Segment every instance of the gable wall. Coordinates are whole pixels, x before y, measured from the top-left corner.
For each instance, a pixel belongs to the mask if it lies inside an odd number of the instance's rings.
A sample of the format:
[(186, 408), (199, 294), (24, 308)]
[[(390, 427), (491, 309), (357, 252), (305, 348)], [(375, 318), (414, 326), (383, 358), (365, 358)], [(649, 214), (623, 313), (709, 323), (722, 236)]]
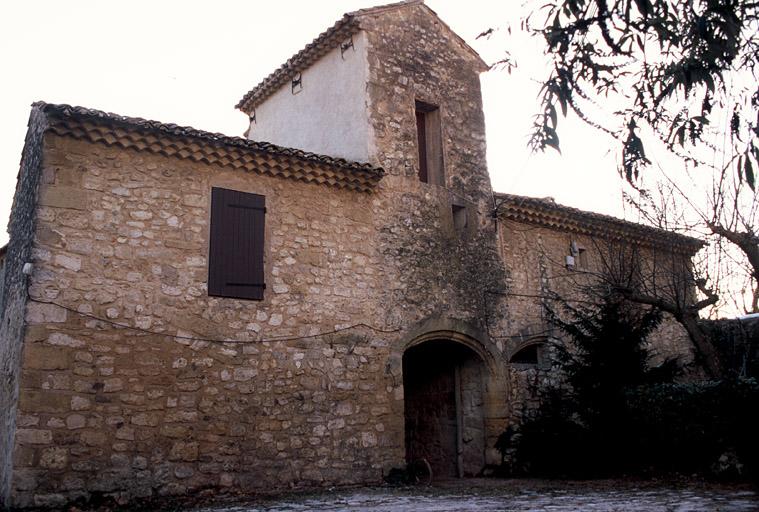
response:
[(255, 121), (251, 122), (248, 139), (268, 142), (279, 145), (361, 162), (368, 162), (370, 155), (371, 136), (366, 103), (367, 61), (366, 36), (362, 31), (352, 36), (353, 46), (342, 52), (338, 46), (310, 66), (301, 73), (302, 87), (294, 90), (289, 81), (255, 109)]

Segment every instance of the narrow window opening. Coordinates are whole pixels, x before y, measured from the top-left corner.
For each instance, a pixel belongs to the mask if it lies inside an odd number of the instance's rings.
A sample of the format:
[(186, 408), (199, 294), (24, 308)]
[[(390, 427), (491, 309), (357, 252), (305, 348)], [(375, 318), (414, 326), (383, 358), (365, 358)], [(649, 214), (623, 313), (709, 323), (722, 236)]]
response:
[(298, 93), (302, 91), (303, 87), (302, 78), (302, 73), (299, 72), (292, 77), (291, 87), (291, 91), (293, 95)]
[(580, 245), (574, 240), (570, 244), (570, 253), (566, 258), (566, 265), (569, 270), (583, 269), (588, 270), (588, 256), (586, 248)]
[(582, 247), (578, 247), (577, 266), (582, 269), (588, 269), (588, 263), (587, 250)]
[(419, 178), (421, 182), (444, 186), (444, 180), (442, 142), (442, 131), (440, 121), (440, 112), (439, 107), (416, 100), (415, 110), (419, 158)]
[(426, 126), (425, 113), (417, 109), (416, 114), (417, 135), (418, 139), (419, 165), (419, 170), (418, 172), (419, 180), (425, 183), (428, 183), (428, 167), (427, 160), (426, 137)]
[(452, 207), (452, 211), (454, 228), (460, 233), (466, 230), (468, 225), (468, 221), (467, 210), (465, 206), (457, 205), (453, 204)]
[(512, 356), (510, 363), (521, 364), (538, 365), (539, 361), (539, 348), (537, 344), (533, 344), (526, 347), (520, 350)]
[(546, 367), (548, 360), (545, 353), (546, 347), (545, 342), (538, 341), (528, 344), (517, 351), (510, 357), (509, 362), (513, 364), (544, 368)]

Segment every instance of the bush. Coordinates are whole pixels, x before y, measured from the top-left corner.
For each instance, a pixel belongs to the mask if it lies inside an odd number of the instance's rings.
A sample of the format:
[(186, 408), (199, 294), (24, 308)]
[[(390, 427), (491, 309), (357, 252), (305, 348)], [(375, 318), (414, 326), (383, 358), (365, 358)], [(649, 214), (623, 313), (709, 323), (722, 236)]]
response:
[(510, 440), (516, 448), (511, 450), (512, 460), (512, 473), (551, 477), (591, 477), (597, 464), (591, 455), (597, 451), (591, 449), (593, 441), (590, 435), (590, 430), (578, 421), (573, 404), (557, 390), (553, 389), (544, 394), (540, 408), (527, 418)]
[(537, 476), (585, 478), (618, 476), (629, 473), (644, 476), (673, 473), (723, 478), (759, 477), (759, 383), (752, 378), (725, 381), (684, 384), (648, 384), (627, 390), (618, 412), (608, 421), (591, 425), (582, 421), (572, 400), (555, 390), (546, 393), (542, 404), (535, 414), (524, 422), (517, 435), (512, 436), (513, 467), (516, 473)]
[[(759, 383), (753, 379), (736, 379), (727, 381), (645, 386), (627, 392), (626, 406), (631, 423), (637, 433), (634, 439), (642, 468), (662, 472), (697, 473), (705, 475), (732, 477), (744, 475), (759, 475)], [(719, 466), (720, 457), (732, 454), (740, 464)]]
[(596, 308), (568, 309), (571, 319), (566, 321), (553, 314), (554, 323), (572, 338), (572, 347), (557, 346), (558, 368), (567, 379), (564, 385), (540, 390), (541, 406), (526, 418), (518, 431), (504, 438), (498, 448), (509, 454), (514, 472), (538, 476), (557, 476), (581, 478), (618, 476), (623, 474), (682, 473), (733, 477), (759, 473), (759, 383), (751, 379), (685, 384), (672, 384), (677, 366), (672, 360), (653, 370), (647, 366), (646, 336), (659, 324), (657, 311), (635, 308), (609, 295)]

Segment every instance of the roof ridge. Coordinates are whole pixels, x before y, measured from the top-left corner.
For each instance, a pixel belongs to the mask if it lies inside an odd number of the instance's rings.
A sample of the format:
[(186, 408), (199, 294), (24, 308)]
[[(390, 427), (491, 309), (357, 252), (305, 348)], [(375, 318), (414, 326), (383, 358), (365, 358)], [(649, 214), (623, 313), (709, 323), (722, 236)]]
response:
[(211, 132), (194, 128), (190, 126), (185, 126), (137, 117), (131, 117), (80, 106), (74, 106), (67, 104), (55, 104), (42, 101), (33, 102), (32, 107), (37, 107), (46, 113), (52, 112), (56, 114), (67, 116), (77, 115), (126, 125), (174, 135), (179, 135), (200, 138), (208, 141), (234, 145), (268, 153), (285, 153), (297, 155), (307, 159), (317, 158), (321, 162), (329, 161), (337, 166), (353, 167), (355, 166), (380, 169), (369, 163), (353, 161), (337, 157), (305, 151), (300, 149), (276, 145), (268, 142), (256, 141), (237, 136), (232, 136), (216, 132)]
[(347, 13), (347, 15), (354, 16), (369, 15), (396, 9), (412, 5), (424, 4), (424, 0), (402, 0), (399, 1), (381, 5), (360, 9)]
[[(703, 246), (704, 242), (697, 238), (661, 228), (619, 218), (611, 215), (594, 212), (558, 203), (551, 199), (505, 193), (501, 192), (494, 192), (494, 197), (515, 201), (517, 208), (528, 208), (532, 207), (539, 208), (557, 215), (564, 215), (579, 223), (583, 223), (587, 226), (595, 221), (608, 224), (617, 231), (621, 233), (623, 227), (641, 234), (646, 233), (655, 238), (668, 238), (682, 245), (694, 247)], [(544, 220), (521, 218), (512, 220), (532, 221), (541, 224), (547, 224)]]
[[(340, 182), (342, 186), (366, 191), (373, 187), (384, 174), (384, 170), (369, 163), (362, 163), (257, 141), (200, 130), (190, 127), (139, 118), (123, 116), (89, 108), (64, 104), (53, 104), (39, 101), (32, 104), (32, 109), (37, 109), (48, 117), (53, 132), (95, 142), (103, 142), (109, 145), (114, 144), (169, 155), (178, 155), (185, 159), (195, 151), (193, 159), (213, 162), (222, 161), (236, 168), (249, 166), (253, 155), (270, 155), (278, 158), (280, 162), (300, 162), (291, 169), (283, 163), (281, 171), (269, 173), (290, 176), (297, 172), (309, 174), (308, 181), (324, 182), (329, 180), (320, 175), (314, 178), (310, 174), (320, 174), (319, 169), (329, 169), (339, 177), (329, 177), (330, 183)], [(166, 142), (154, 150), (150, 142), (144, 143), (147, 138)], [(124, 135), (125, 130), (139, 135), (140, 143)], [(170, 143), (176, 147), (168, 151), (163, 147)], [(229, 158), (219, 159), (221, 153), (228, 154)], [(267, 174), (268, 168), (260, 171)], [(179, 146), (187, 147), (180, 151)]]
[(392, 10), (420, 5), (439, 20), (442, 25), (453, 35), (458, 43), (469, 53), (480, 62), (483, 70), (490, 68), (474, 49), (446, 23), (441, 19), (439, 15), (421, 0), (402, 0), (402, 1), (358, 10), (346, 13), (337, 22), (320, 34), (302, 49), (292, 56), (283, 64), (268, 75), (242, 97), (234, 107), (248, 113), (286, 83), (296, 73), (305, 69), (330, 51), (337, 47), (340, 41), (347, 38), (360, 30), (359, 18), (378, 14)]

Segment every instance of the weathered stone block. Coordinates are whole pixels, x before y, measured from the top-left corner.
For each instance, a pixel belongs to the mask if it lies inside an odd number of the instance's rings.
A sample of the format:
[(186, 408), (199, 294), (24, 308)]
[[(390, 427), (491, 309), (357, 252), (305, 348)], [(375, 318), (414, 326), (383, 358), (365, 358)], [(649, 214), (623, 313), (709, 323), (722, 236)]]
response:
[(63, 254), (57, 254), (54, 258), (54, 263), (59, 266), (60, 266), (72, 271), (77, 272), (81, 269), (82, 262), (81, 258), (75, 256), (71, 256)]
[(66, 425), (69, 430), (80, 429), (86, 427), (86, 418), (79, 414), (73, 414), (66, 417)]
[(107, 439), (106, 433), (101, 431), (91, 431), (90, 430), (81, 432), (80, 437), (80, 442), (85, 446), (101, 446), (105, 444)]
[(142, 426), (157, 426), (160, 422), (160, 414), (156, 413), (150, 413), (142, 412), (144, 413), (139, 413), (132, 416), (131, 421), (132, 424)]
[(52, 443), (52, 433), (50, 430), (34, 429), (17, 429), (16, 434), (16, 441), (22, 444), (48, 444)]
[(84, 346), (85, 342), (79, 339), (74, 338), (64, 333), (58, 332), (54, 332), (49, 335), (47, 340), (47, 344), (54, 345), (63, 346), (73, 348), (78, 348)]
[(24, 354), (23, 367), (36, 370), (60, 370), (68, 368), (68, 353), (64, 349), (43, 346), (36, 343), (31, 343), (24, 346)]
[(258, 370), (251, 368), (239, 367), (234, 369), (233, 375), (235, 381), (247, 381), (253, 378), (258, 374)]
[(67, 318), (67, 311), (54, 304), (49, 304), (33, 302), (27, 304), (26, 313), (26, 321), (30, 324), (59, 323), (65, 322)]
[(135, 432), (133, 428), (127, 427), (121, 427), (116, 430), (115, 437), (116, 439), (133, 441), (135, 438)]
[(169, 457), (169, 460), (176, 461), (194, 461), (198, 459), (198, 444), (195, 442), (175, 442), (172, 446)]
[(44, 341), (48, 338), (49, 332), (46, 326), (42, 325), (28, 325), (25, 331), (25, 342), (26, 346), (30, 346), (34, 342)]
[(61, 507), (68, 501), (65, 495), (57, 493), (51, 493), (49, 494), (35, 494), (34, 499), (34, 505), (38, 507), (50, 508), (55, 507)]
[(52, 207), (73, 209), (80, 210), (86, 210), (89, 206), (88, 202), (89, 196), (88, 192), (80, 187), (68, 186), (48, 186), (43, 188), (39, 198), (40, 204), (45, 206)]
[(42, 450), (40, 461), (40, 466), (49, 469), (63, 469), (67, 466), (68, 458), (68, 452), (67, 448), (57, 447), (55, 448), (50, 448)]
[(32, 491), (38, 487), (37, 477), (40, 471), (36, 470), (16, 469), (13, 474), (13, 487), (18, 490), (25, 491)]
[(34, 445), (26, 445), (16, 444), (13, 454), (13, 460), (16, 468), (26, 468), (35, 467), (37, 463), (37, 456), (38, 447)]
[(60, 413), (67, 412), (69, 408), (70, 400), (69, 396), (58, 392), (44, 391), (21, 390), (19, 394), (19, 410), (32, 413)]
[(73, 396), (71, 399), (70, 406), (72, 411), (77, 411), (88, 410), (91, 406), (91, 402), (89, 398), (78, 396)]

